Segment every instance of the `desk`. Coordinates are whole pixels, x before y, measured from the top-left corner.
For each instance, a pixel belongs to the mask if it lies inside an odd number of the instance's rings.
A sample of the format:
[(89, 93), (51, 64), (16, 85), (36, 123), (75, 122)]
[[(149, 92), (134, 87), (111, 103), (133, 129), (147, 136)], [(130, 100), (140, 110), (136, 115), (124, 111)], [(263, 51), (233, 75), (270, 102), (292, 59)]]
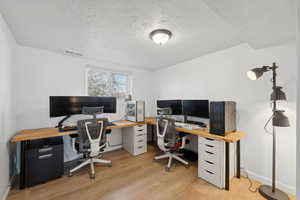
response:
[[(17, 133), (10, 141), (13, 142), (18, 142), (30, 140), (41, 139), (45, 138), (62, 136), (67, 135), (77, 134), (77, 130), (73, 131), (69, 131), (61, 132), (58, 131), (58, 128), (41, 128), (39, 129), (31, 129), (23, 130)], [(123, 128), (127, 127), (131, 127), (135, 126), (139, 124), (146, 124), (143, 122), (131, 122), (124, 120), (119, 120), (112, 122), (117, 126), (108, 126), (107, 129)]]
[[(67, 135), (71, 135), (76, 134), (79, 132), (77, 130), (73, 131), (59, 132), (58, 128), (39, 128), (41, 129), (37, 129), (23, 130), (17, 133), (10, 141), (13, 142), (20, 142), (21, 146), (20, 165), (20, 189), (26, 188), (25, 187), (25, 156), (26, 158), (25, 153), (26, 146), (28, 146), (30, 142), (30, 141), (34, 140), (50, 138), (59, 137)], [(110, 126), (106, 128), (108, 129), (123, 128), (128, 127), (132, 127), (141, 124), (146, 124), (143, 122), (139, 123), (131, 122), (124, 120), (120, 120), (118, 121), (114, 121), (115, 126)]]
[[(227, 133), (226, 136), (220, 136), (209, 133), (209, 132), (208, 128), (196, 129), (192, 130), (183, 128), (178, 128), (177, 126), (176, 131), (190, 134), (204, 137), (216, 140), (223, 141), (227, 142), (232, 143), (239, 141), (246, 135), (244, 133), (239, 131)], [(145, 123), (149, 125), (156, 125), (156, 119), (154, 118), (146, 118)]]
[[(208, 128), (197, 129), (191, 130), (183, 128), (176, 128), (176, 131), (190, 134), (212, 139), (225, 142), (225, 189), (229, 191), (230, 175), (230, 171), (229, 173), (230, 167), (230, 144), (228, 143), (236, 143), (236, 171), (237, 169), (236, 176), (238, 178), (240, 178), (240, 139), (242, 139), (245, 135), (244, 133), (239, 131), (228, 133), (224, 136), (220, 136), (212, 134), (210, 134)], [(145, 121), (146, 124), (154, 126), (156, 125), (156, 119), (154, 118), (147, 118)], [(152, 126), (152, 130), (153, 132), (153, 128)]]
[[(55, 137), (67, 135), (77, 134), (77, 130), (73, 131), (59, 132), (57, 128), (41, 128), (39, 129), (33, 129), (23, 130), (17, 133), (11, 140), (11, 142), (17, 142), (29, 140), (40, 139), (52, 137)], [(177, 131), (204, 137), (231, 143), (237, 142), (245, 136), (245, 134), (239, 131), (226, 134), (226, 136), (220, 136), (212, 134), (210, 134), (207, 128), (199, 129), (195, 130), (191, 130), (183, 128), (176, 128)], [(107, 129), (124, 128), (128, 127), (132, 127), (141, 124), (145, 124), (155, 126), (156, 124), (156, 119), (154, 118), (147, 118), (146, 117), (145, 122), (131, 122), (126, 120), (122, 120), (114, 121), (112, 122), (116, 125), (114, 126), (108, 126)]]
[[(226, 136), (221, 136), (210, 134), (207, 128), (202, 129), (192, 130), (181, 128), (176, 128), (177, 131), (195, 135), (225, 142), (225, 189), (229, 191), (229, 171), (230, 167), (229, 156), (229, 143), (236, 143), (237, 159), (236, 163), (237, 165), (237, 171), (236, 176), (240, 179), (240, 140), (246, 135), (239, 131), (226, 134)], [(77, 134), (77, 131), (59, 132), (57, 128), (42, 128), (40, 129), (22, 130), (14, 136), (11, 140), (11, 142), (21, 142), (21, 153), (25, 146), (26, 142), (31, 140), (62, 136), (67, 135)], [(152, 136), (153, 134), (153, 128), (156, 124), (156, 118), (146, 118), (144, 122), (131, 122), (123, 120), (114, 121), (115, 126), (110, 126), (106, 128), (108, 129), (123, 128), (128, 127), (132, 127), (141, 124), (147, 124), (152, 126)], [(22, 166), (22, 160), (21, 163)], [(22, 158), (22, 153), (21, 156)]]

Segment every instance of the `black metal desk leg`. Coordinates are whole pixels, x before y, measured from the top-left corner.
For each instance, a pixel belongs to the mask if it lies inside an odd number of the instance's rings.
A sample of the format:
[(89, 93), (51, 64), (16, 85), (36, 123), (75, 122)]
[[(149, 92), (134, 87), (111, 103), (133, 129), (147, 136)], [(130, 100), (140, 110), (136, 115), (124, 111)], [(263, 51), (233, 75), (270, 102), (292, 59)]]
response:
[(236, 157), (237, 161), (236, 159), (237, 167), (237, 172), (236, 177), (239, 178), (240, 178), (240, 140), (239, 140), (236, 142), (237, 148), (236, 147), (237, 153), (237, 159)]
[(24, 189), (25, 187), (25, 153), (27, 141), (21, 141), (20, 144), (21, 142), (20, 146), (21, 144), (20, 152), (21, 150), (20, 155), (20, 180), (19, 187), (20, 189)]
[(154, 133), (153, 128), (154, 130), (154, 125), (151, 125), (151, 138), (152, 136), (151, 141), (152, 145), (154, 145)]
[(228, 190), (229, 190), (229, 185), (230, 185), (229, 183), (230, 179), (229, 181), (230, 171), (230, 155), (229, 157), (230, 153), (229, 144), (228, 142), (225, 142), (225, 189)]

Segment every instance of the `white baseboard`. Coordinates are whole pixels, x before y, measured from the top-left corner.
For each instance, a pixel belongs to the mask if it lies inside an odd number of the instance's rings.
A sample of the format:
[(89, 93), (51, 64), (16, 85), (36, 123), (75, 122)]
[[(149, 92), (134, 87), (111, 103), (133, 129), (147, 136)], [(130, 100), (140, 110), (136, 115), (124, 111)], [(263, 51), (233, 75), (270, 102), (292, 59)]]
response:
[(6, 200), (10, 190), (10, 186), (7, 186), (6, 190), (4, 192), (2, 198), (1, 196), (1, 200)]
[(123, 147), (121, 143), (120, 145), (109, 147), (111, 146), (106, 147), (104, 152), (108, 152), (120, 149)]
[[(271, 179), (257, 174), (253, 172), (247, 170), (247, 171), (249, 178), (256, 180), (262, 183), (263, 184), (271, 185)], [(288, 185), (278, 181), (276, 181), (276, 187), (281, 190), (289, 194), (296, 194), (296, 188), (292, 186)], [(240, 174), (245, 176), (245, 172), (240, 172), (242, 173)]]

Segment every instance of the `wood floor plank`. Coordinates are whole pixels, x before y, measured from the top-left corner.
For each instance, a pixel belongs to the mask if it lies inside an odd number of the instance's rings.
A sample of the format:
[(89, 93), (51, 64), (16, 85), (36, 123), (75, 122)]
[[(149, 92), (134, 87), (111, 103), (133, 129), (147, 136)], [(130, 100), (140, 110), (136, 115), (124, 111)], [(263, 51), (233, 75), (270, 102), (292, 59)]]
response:
[[(157, 153), (153, 147), (149, 146), (148, 152), (138, 156), (133, 156), (124, 150), (118, 150), (104, 154), (104, 159), (112, 160), (113, 166), (111, 167), (100, 165), (95, 166), (96, 177), (93, 181), (89, 177), (89, 167), (83, 169), (75, 173), (73, 177), (64, 177), (33, 187), (22, 190), (11, 190), (8, 196), (8, 200), (76, 200), (80, 199), (85, 200), (205, 200), (258, 200), (263, 199), (257, 192), (253, 193), (248, 190), (249, 183), (246, 178), (237, 179), (233, 178), (231, 181), (231, 191), (221, 190), (201, 179), (197, 178), (197, 166), (193, 163), (188, 169), (179, 163), (175, 163), (176, 167), (173, 167), (170, 172), (165, 172), (166, 160), (154, 161), (152, 160)], [(258, 182), (254, 181), (255, 187), (259, 186)], [(290, 198), (294, 200), (295, 196)]]

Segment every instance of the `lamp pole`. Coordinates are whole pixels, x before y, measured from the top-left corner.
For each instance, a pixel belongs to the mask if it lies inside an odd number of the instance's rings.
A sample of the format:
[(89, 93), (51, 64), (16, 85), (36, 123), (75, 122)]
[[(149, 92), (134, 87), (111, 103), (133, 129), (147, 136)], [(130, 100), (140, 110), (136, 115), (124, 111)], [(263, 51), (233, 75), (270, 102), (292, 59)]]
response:
[[(276, 135), (275, 128), (273, 125), (273, 153), (272, 157), (273, 161), (272, 166), (272, 191), (274, 194), (275, 190), (275, 186), (276, 168)], [(273, 76), (272, 80), (273, 84), (273, 88), (274, 96), (277, 97), (276, 90), (277, 92), (276, 87), (276, 68), (277, 68), (276, 63), (273, 63), (272, 70)], [(277, 109), (276, 100), (276, 98), (273, 98), (273, 117), (274, 117), (276, 109)]]

